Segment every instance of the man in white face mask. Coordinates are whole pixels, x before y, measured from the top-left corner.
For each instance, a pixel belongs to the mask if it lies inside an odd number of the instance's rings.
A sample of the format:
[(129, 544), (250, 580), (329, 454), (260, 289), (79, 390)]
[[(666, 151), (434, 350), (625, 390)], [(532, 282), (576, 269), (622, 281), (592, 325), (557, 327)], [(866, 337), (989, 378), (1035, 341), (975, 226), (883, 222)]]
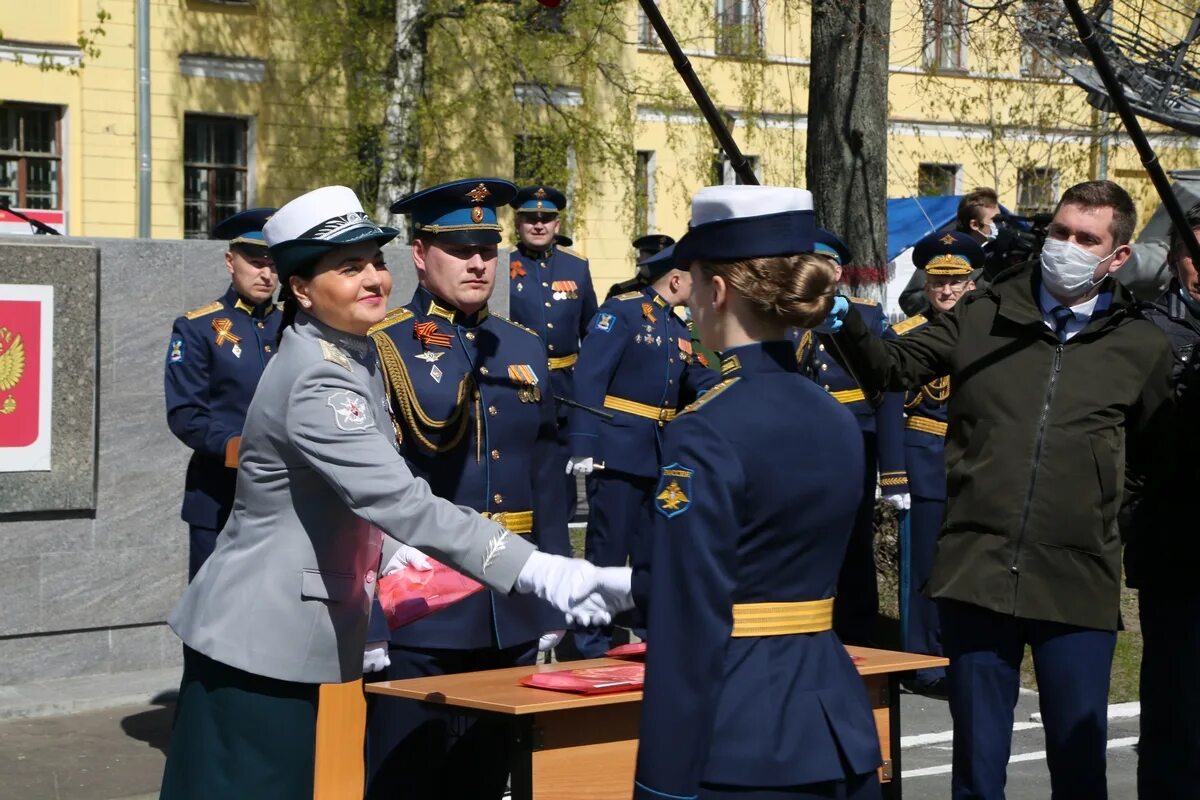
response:
[(953, 798), (1002, 799), (1023, 653), (1029, 646), (1037, 676), (1053, 798), (1105, 799), (1106, 709), (1112, 658), (1120, 619), (1121, 541), (1116, 524), (1119, 509), (1138, 498), (1162, 459), (1157, 458), (1172, 403), (1170, 346), (1161, 332), (1138, 311), (1131, 295), (1109, 276), (1128, 260), (1137, 215), (1129, 195), (1113, 182), (1093, 181), (1070, 187), (1059, 202), (1042, 257), (1005, 272), (987, 288), (969, 294), (921, 328), (891, 341), (873, 336), (851, 305), (837, 297), (828, 327), (867, 391), (912, 389), (947, 376), (951, 384), (945, 442), (946, 508), (925, 593), (937, 601), (954, 727), (952, 794)]

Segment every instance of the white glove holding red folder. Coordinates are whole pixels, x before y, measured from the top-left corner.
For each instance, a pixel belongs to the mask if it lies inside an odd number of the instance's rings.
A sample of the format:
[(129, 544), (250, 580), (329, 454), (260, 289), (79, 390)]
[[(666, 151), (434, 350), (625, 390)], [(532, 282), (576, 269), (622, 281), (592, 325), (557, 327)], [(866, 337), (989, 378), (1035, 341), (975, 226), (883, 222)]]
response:
[(381, 576), (386, 576), (410, 566), (419, 571), (431, 571), (433, 567), (428, 557), (418, 549), (401, 543), (381, 572)]

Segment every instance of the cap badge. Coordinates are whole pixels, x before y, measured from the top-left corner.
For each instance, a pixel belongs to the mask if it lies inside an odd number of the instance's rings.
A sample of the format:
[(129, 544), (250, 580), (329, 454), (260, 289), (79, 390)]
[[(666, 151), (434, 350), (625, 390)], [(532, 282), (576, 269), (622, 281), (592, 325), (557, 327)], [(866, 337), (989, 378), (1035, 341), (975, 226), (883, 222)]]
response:
[(484, 214), (481, 206), (473, 206), (471, 210), (471, 216), (472, 222), (478, 224), (483, 221)]
[(470, 191), (466, 193), (466, 197), (475, 203), (480, 203), (486, 198), (491, 195), (491, 192), (482, 182)]
[(952, 235), (948, 234), (940, 239), (941, 242), (947, 245), (951, 245), (955, 243), (955, 239)]
[(534, 192), (534, 197), (539, 201), (545, 198), (547, 195), (543, 187), (539, 187), (535, 193)]

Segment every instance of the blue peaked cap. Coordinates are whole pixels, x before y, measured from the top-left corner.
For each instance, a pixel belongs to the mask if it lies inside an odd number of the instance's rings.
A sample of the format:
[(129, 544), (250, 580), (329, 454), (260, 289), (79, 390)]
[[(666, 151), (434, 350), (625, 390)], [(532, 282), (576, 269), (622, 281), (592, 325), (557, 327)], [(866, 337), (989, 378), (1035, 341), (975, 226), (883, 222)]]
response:
[(262, 233), (263, 226), (278, 209), (265, 207), (249, 209), (233, 215), (219, 222), (212, 230), (213, 239), (228, 240), (231, 245), (240, 244), (263, 247), (267, 245)]
[(517, 187), (509, 181), (495, 178), (472, 178), (437, 185), (411, 194), (395, 202), (390, 209), (392, 213), (409, 215), (415, 235), (431, 236), (440, 241), (457, 244), (479, 245), (496, 244), (501, 241), (501, 231), (496, 212), (497, 207), (508, 204), (517, 192)]
[(518, 190), (516, 196), (510, 204), (518, 213), (560, 213), (566, 206), (566, 196), (559, 190), (547, 186), (538, 185), (524, 187)]
[(851, 260), (851, 252), (845, 242), (831, 232), (817, 227), (814, 233), (814, 252), (831, 257), (840, 265), (847, 265)]

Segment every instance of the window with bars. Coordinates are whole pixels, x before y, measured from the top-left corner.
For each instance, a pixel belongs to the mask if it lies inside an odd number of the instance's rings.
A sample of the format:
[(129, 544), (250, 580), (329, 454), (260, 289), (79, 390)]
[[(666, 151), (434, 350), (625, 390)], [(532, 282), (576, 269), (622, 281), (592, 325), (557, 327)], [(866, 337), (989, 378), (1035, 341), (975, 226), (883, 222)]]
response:
[[(734, 185), (742, 183), (740, 178), (735, 171), (728, 157), (723, 153), (714, 161), (712, 178), (714, 185)], [(744, 155), (752, 171), (761, 184), (763, 179), (760, 157), (755, 155)]]
[(918, 167), (918, 173), (917, 190), (918, 196), (937, 196), (952, 195), (957, 193), (958, 176), (960, 169), (960, 165), (939, 163), (921, 163)]
[(186, 114), (184, 128), (184, 238), (208, 238), (214, 225), (227, 217), (244, 210), (247, 203), (247, 157), (248, 123), (245, 119)]
[(760, 0), (716, 0), (716, 52), (725, 55), (742, 55), (761, 51), (764, 44), (764, 3)]
[(1026, 167), (1018, 170), (1018, 213), (1025, 216), (1053, 212), (1057, 199), (1058, 170), (1046, 167)]
[(635, 204), (634, 239), (649, 233), (653, 227), (654, 189), (654, 151), (637, 151), (635, 165)]
[(637, 13), (638, 15), (638, 45), (642, 48), (661, 48), (661, 43), (648, 17), (639, 5)]
[(61, 107), (0, 102), (0, 194), (13, 208), (58, 210), (62, 208), (62, 111)]
[(925, 66), (930, 69), (945, 71), (967, 71), (966, 8), (959, 0), (925, 0), (924, 6), (925, 28)]

